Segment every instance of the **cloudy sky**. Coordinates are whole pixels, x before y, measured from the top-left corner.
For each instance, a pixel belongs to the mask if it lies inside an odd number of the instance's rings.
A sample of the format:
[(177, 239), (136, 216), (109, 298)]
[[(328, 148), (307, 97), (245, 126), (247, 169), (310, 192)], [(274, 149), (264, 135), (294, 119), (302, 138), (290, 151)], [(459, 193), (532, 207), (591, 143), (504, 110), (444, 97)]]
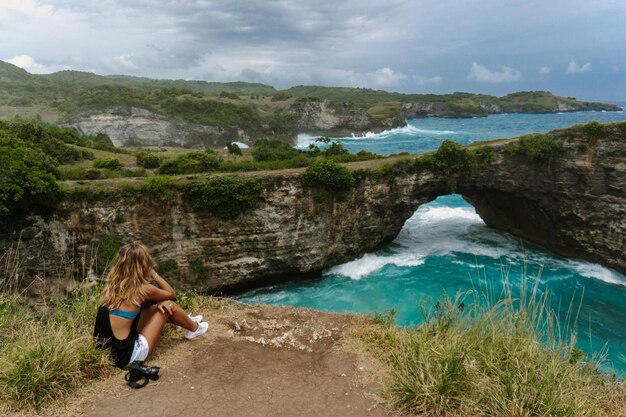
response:
[(323, 0), (97, 0), (0, 0), (0, 58), (34, 73), (73, 69), (99, 73), (221, 81), (241, 80), (266, 83), (281, 88), (302, 84), (367, 87), (392, 91), (441, 93), (457, 91), (480, 92), (499, 95), (522, 90), (549, 90), (561, 95), (597, 100), (626, 100), (626, 0)]

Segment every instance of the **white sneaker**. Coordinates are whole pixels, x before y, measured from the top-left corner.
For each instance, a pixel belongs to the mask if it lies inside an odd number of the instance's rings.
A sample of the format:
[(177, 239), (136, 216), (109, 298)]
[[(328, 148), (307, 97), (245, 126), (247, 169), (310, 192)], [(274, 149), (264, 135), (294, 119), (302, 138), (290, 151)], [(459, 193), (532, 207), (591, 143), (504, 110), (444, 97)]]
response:
[[(192, 316), (190, 312), (188, 315), (191, 320), (196, 323), (198, 323), (202, 322), (203, 316), (201, 315)], [(176, 326), (177, 330), (178, 331), (184, 330), (183, 329), (183, 328), (179, 326)]]
[(184, 335), (186, 339), (193, 339), (207, 332), (208, 328), (208, 323), (204, 322), (199, 322), (198, 325), (197, 329), (194, 331), (188, 330)]
[(201, 315), (192, 316), (190, 312), (188, 315), (192, 321), (198, 323), (202, 322), (203, 316)]

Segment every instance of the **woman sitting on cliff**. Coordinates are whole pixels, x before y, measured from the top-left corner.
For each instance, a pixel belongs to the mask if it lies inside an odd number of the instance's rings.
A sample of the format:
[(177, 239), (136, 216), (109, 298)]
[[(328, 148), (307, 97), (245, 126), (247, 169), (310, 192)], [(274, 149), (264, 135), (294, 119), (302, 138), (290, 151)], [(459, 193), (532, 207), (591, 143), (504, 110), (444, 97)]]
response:
[(100, 305), (96, 318), (94, 336), (98, 347), (109, 349), (115, 365), (120, 368), (126, 367), (135, 361), (144, 361), (154, 349), (166, 321), (187, 329), (184, 337), (192, 339), (205, 333), (209, 325), (202, 321), (202, 316), (189, 317), (174, 301), (175, 292), (171, 286), (153, 270), (154, 263), (145, 246), (136, 242), (122, 247), (113, 262), (112, 268), (108, 275), (106, 285), (101, 296)]

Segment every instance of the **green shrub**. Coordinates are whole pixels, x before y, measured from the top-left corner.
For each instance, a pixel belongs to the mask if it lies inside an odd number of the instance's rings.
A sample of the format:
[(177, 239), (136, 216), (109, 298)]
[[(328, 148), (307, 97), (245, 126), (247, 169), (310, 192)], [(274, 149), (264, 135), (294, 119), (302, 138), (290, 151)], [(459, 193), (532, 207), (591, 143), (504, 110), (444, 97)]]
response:
[(118, 237), (109, 235), (103, 235), (99, 240), (97, 251), (98, 256), (103, 265), (106, 266), (110, 264), (120, 250), (122, 246), (122, 242)]
[(243, 155), (241, 148), (235, 143), (233, 142), (231, 143), (227, 143), (226, 146), (228, 151), (230, 155), (239, 155), (239, 156)]
[(146, 170), (143, 168), (137, 168), (135, 169), (118, 169), (120, 170), (102, 169), (102, 173), (105, 178), (133, 177), (142, 177), (146, 175)]
[(209, 272), (207, 267), (203, 263), (202, 259), (196, 259), (190, 263), (190, 269), (194, 274), (196, 281), (201, 282), (205, 282), (209, 276)]
[(226, 98), (234, 100), (240, 100), (240, 98), (237, 94), (229, 92), (223, 91), (221, 93), (220, 91), (219, 97), (224, 98)]
[(309, 166), (301, 176), (301, 183), (304, 188), (321, 188), (333, 191), (342, 191), (350, 189), (355, 183), (355, 179), (351, 172), (346, 168), (331, 160), (326, 159), (316, 162)]
[(94, 168), (89, 168), (85, 170), (85, 179), (91, 180), (95, 180), (104, 178), (104, 174), (101, 170)]
[(158, 168), (161, 164), (162, 160), (161, 156), (154, 153), (148, 152), (138, 152), (136, 156), (137, 163), (144, 168), (149, 169), (153, 169)]
[(505, 149), (512, 154), (524, 155), (532, 159), (546, 161), (554, 158), (560, 154), (563, 150), (562, 144), (549, 134), (531, 134), (520, 137), (517, 143), (511, 144)]
[(346, 149), (342, 143), (334, 141), (326, 148), (321, 152), (324, 156), (328, 157), (332, 156), (347, 155), (351, 153)]
[(247, 159), (238, 161), (223, 161), (220, 165), (219, 170), (229, 172), (250, 171), (269, 170), (273, 170), (304, 167), (308, 166), (314, 159), (302, 154), (300, 154), (296, 157), (284, 160), (275, 160), (259, 162)]
[(63, 167), (58, 169), (59, 180), (86, 180), (86, 168), (82, 167)]
[(93, 163), (93, 167), (96, 168), (115, 170), (119, 170), (120, 169), (124, 166), (119, 159), (115, 158), (102, 158), (104, 159), (99, 159), (94, 161)]
[[(49, 315), (37, 317), (15, 297), (5, 293), (0, 293), (0, 337), (7, 336), (7, 343), (0, 344), (0, 402), (25, 415), (34, 415), (45, 404), (61, 398), (84, 384), (87, 380), (99, 378), (112, 372), (113, 368), (106, 352), (96, 348), (91, 335), (93, 328), (93, 318), (99, 302), (99, 288), (89, 290), (83, 290), (70, 293), (65, 300), (52, 304)], [(11, 322), (11, 328), (3, 327), (3, 322)]]
[(0, 215), (34, 212), (49, 212), (53, 210), (60, 198), (61, 193), (55, 179), (56, 169), (56, 162), (45, 154), (39, 149), (30, 146), (22, 140), (0, 130)]
[(191, 183), (185, 187), (184, 195), (194, 208), (200, 210), (207, 210), (222, 219), (234, 219), (244, 212), (256, 206), (262, 194), (262, 188), (257, 179), (229, 177), (224, 176), (210, 179), (205, 181)]
[(289, 99), (293, 97), (291, 94), (284, 92), (276, 92), (272, 97), (271, 101), (284, 101)]
[(159, 174), (175, 175), (180, 174), (188, 174), (214, 171), (218, 169), (221, 162), (221, 158), (214, 151), (208, 150), (207, 151), (187, 153), (179, 156), (174, 160), (163, 163), (159, 169)]
[(591, 121), (584, 125), (583, 128), (584, 132), (592, 138), (598, 138), (605, 134), (605, 130), (604, 125), (603, 125), (597, 121)]
[(301, 153), (289, 144), (285, 142), (277, 140), (262, 139), (255, 142), (252, 151), (253, 160), (258, 162), (280, 160), (285, 160), (297, 157)]
[(157, 175), (148, 177), (144, 180), (145, 188), (149, 193), (165, 197), (171, 197), (175, 195), (177, 190), (176, 185), (176, 181), (173, 177), (166, 175)]
[(178, 272), (178, 268), (179, 268), (177, 263), (175, 259), (170, 259), (161, 262), (157, 265), (155, 269), (158, 274), (163, 276), (166, 277)]

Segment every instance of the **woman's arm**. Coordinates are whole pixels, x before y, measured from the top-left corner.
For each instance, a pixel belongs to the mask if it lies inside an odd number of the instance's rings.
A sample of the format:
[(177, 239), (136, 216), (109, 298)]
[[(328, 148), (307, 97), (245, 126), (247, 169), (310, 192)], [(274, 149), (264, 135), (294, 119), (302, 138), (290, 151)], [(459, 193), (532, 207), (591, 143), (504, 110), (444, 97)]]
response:
[(170, 300), (175, 298), (176, 294), (173, 288), (161, 277), (155, 272), (157, 271), (152, 270), (151, 275), (155, 282), (157, 286), (151, 284), (147, 286), (146, 291), (146, 300), (151, 301), (155, 301)]

